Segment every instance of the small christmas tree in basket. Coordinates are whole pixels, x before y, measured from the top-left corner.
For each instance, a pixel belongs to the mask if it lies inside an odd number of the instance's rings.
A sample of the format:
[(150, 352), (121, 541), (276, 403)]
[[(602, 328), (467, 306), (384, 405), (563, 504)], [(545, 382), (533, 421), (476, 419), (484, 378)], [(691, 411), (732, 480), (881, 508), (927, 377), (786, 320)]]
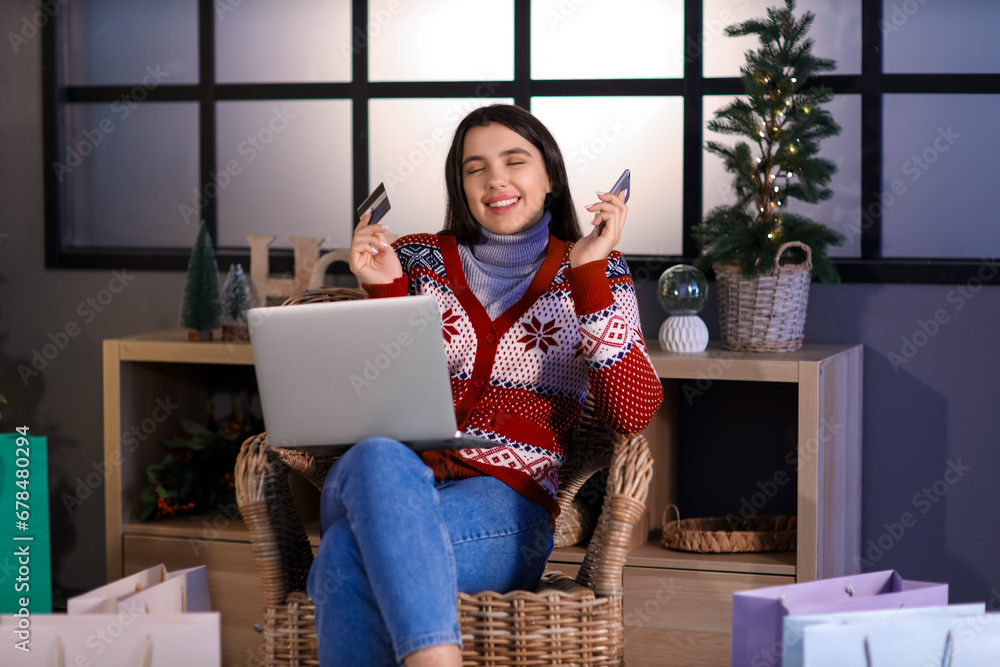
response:
[(241, 264), (235, 264), (231, 267), (223, 288), (222, 313), (222, 337), (224, 341), (249, 340), (249, 335), (247, 317), (247, 311), (254, 306), (251, 291)]
[(181, 308), (180, 325), (189, 329), (189, 341), (203, 341), (212, 340), (212, 330), (220, 326), (219, 273), (212, 241), (203, 221), (189, 260), (186, 286)]
[(810, 280), (813, 273), (823, 282), (839, 283), (837, 272), (826, 253), (827, 246), (843, 244), (843, 236), (822, 224), (786, 210), (790, 197), (813, 204), (831, 198), (832, 192), (827, 186), (837, 166), (818, 155), (820, 139), (838, 135), (841, 128), (820, 105), (833, 99), (832, 91), (822, 86), (803, 87), (810, 75), (835, 69), (835, 61), (812, 56), (813, 39), (804, 39), (815, 17), (809, 11), (799, 19), (794, 18), (795, 0), (785, 0), (785, 9), (768, 9), (768, 18), (751, 20), (726, 28), (727, 36), (759, 35), (759, 49), (749, 51), (740, 73), (747, 97), (738, 99), (717, 112), (708, 126), (711, 131), (749, 138), (731, 147), (716, 141), (707, 141), (706, 150), (721, 157), (732, 176), (737, 203), (713, 208), (692, 232), (703, 253), (694, 263), (701, 269), (713, 268), (717, 276), (722, 344), (725, 349), (763, 351), (788, 351), (801, 348)]

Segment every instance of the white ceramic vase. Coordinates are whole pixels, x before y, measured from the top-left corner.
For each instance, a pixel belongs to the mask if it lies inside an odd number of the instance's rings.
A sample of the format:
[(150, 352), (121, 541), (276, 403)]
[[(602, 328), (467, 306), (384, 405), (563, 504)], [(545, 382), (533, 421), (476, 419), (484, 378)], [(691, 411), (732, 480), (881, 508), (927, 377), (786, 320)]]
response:
[(676, 314), (670, 316), (661, 326), (659, 333), (659, 342), (662, 350), (672, 352), (697, 352), (704, 351), (707, 347), (709, 339), (709, 331), (703, 320), (696, 314)]

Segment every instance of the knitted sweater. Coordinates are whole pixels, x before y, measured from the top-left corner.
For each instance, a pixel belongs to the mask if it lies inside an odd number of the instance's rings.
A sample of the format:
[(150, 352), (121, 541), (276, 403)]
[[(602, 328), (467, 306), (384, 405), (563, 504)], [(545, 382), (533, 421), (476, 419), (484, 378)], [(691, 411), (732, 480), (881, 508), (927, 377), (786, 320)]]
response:
[(545, 259), (522, 298), (492, 320), (467, 285), (454, 235), (415, 234), (399, 238), (392, 244), (405, 274), (391, 283), (362, 285), (371, 298), (420, 294), (435, 296), (440, 312), (457, 421), (460, 431), (496, 442), (497, 447), (421, 453), (422, 458), (440, 479), (490, 475), (547, 509), (554, 522), (559, 511), (556, 502), (558, 471), (567, 458), (571, 430), (578, 418), (589, 386), (601, 419), (614, 430), (623, 433), (639, 431), (647, 425), (662, 402), (662, 389), (643, 342), (632, 278), (621, 254), (615, 250), (606, 261), (594, 261), (572, 269), (568, 261), (572, 245), (550, 236)]

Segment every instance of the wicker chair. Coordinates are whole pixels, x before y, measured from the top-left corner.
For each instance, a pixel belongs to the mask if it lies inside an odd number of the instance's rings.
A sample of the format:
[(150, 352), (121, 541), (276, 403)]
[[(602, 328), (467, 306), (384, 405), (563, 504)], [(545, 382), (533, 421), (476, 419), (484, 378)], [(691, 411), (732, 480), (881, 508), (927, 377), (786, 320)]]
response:
[[(523, 666), (558, 665), (610, 666), (623, 664), (622, 570), (633, 527), (644, 511), (652, 467), (647, 441), (640, 435), (615, 435), (599, 420), (589, 395), (581, 418), (575, 428), (572, 453), (560, 472), (558, 503), (564, 511), (585, 481), (596, 471), (610, 467), (602, 513), (576, 579), (548, 569), (534, 591), (485, 592), (475, 595), (459, 594), (458, 607), (463, 645), (463, 665)], [(294, 470), (320, 490), (335, 458), (269, 446), (264, 433), (244, 441), (236, 465), (236, 491), (241, 514), (248, 527), (261, 580), (265, 605), (261, 654), (264, 667), (318, 665), (313, 602), (304, 589), (313, 558), (312, 549), (294, 503), (288, 473)], [(364, 298), (364, 291), (351, 288), (323, 288), (306, 291), (285, 304)]]

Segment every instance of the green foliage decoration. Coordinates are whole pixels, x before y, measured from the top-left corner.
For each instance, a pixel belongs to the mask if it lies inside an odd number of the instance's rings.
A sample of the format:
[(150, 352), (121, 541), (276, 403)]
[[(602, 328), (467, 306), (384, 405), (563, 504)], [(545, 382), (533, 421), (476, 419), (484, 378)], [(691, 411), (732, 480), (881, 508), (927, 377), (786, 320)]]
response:
[(170, 450), (160, 462), (149, 465), (146, 469), (147, 484), (139, 494), (143, 507), (140, 517), (142, 521), (160, 520), (178, 516), (227, 511), (236, 506), (234, 475), (235, 462), (241, 444), (249, 435), (263, 431), (263, 423), (248, 410), (241, 409), (228, 419), (203, 423), (185, 419), (180, 420), (182, 430), (173, 437), (159, 440)]
[[(779, 246), (792, 240), (807, 244), (812, 252), (813, 273), (821, 282), (839, 283), (839, 277), (827, 254), (827, 246), (843, 244), (843, 235), (804, 216), (786, 211), (790, 197), (813, 204), (833, 196), (827, 185), (837, 169), (834, 163), (819, 156), (819, 140), (838, 135), (841, 128), (821, 105), (834, 99), (831, 89), (821, 86), (805, 86), (810, 76), (835, 69), (835, 61), (812, 56), (813, 40), (805, 37), (816, 16), (808, 11), (799, 20), (794, 17), (795, 0), (785, 0), (785, 8), (768, 8), (767, 19), (753, 19), (726, 28), (727, 36), (758, 35), (760, 48), (746, 52), (746, 64), (740, 68), (745, 95), (716, 112), (707, 127), (714, 132), (748, 138), (732, 147), (717, 141), (707, 141), (705, 150), (722, 158), (731, 179), (737, 203), (715, 207), (691, 233), (703, 252), (694, 265), (705, 271), (715, 264), (738, 264), (744, 277), (750, 279), (771, 273)], [(784, 257), (805, 261), (802, 251), (792, 248)]]

